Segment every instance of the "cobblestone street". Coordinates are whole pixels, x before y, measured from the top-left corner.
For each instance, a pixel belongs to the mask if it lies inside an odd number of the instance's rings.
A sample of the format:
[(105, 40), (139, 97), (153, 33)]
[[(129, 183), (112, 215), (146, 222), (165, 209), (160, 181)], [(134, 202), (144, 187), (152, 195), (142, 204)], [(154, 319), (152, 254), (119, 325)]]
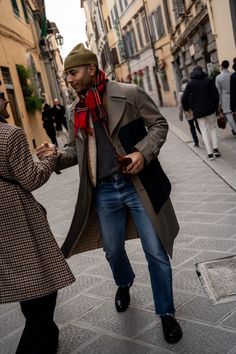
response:
[[(59, 291), (55, 318), (61, 330), (60, 339), (59, 354), (146, 354), (164, 354), (168, 353), (197, 354), (236, 354), (236, 302), (217, 305), (211, 305), (196, 274), (195, 263), (200, 261), (218, 258), (235, 254), (236, 250), (236, 162), (235, 148), (236, 142), (229, 129), (220, 132), (220, 144), (219, 148), (222, 153), (222, 158), (211, 162), (206, 161), (204, 148), (194, 149), (189, 134), (189, 128), (186, 122), (178, 123), (176, 109), (162, 109), (170, 124), (170, 130), (166, 144), (163, 146), (160, 157), (163, 167), (172, 182), (172, 198), (181, 228), (175, 244), (173, 260), (174, 291), (176, 315), (182, 326), (184, 334), (182, 340), (176, 345), (167, 345), (163, 338), (160, 321), (154, 310), (148, 268), (138, 239), (126, 243), (126, 248), (137, 277), (131, 290), (131, 305), (125, 313), (117, 313), (114, 304), (115, 286), (102, 249), (80, 254), (69, 259), (69, 263), (76, 277), (76, 282), (71, 286)], [(77, 195), (78, 176), (77, 165), (63, 172), (60, 176), (53, 174), (48, 183), (34, 193), (38, 200), (46, 207), (51, 227), (58, 243), (62, 244), (69, 227)], [(0, 305), (0, 354), (14, 354), (24, 323), (18, 304)]]

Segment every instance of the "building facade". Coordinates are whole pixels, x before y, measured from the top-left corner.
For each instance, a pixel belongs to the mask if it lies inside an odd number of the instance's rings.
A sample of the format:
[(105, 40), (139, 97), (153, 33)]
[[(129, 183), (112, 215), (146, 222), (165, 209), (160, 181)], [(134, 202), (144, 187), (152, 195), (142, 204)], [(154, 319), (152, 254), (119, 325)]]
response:
[(23, 128), (25, 130), (32, 153), (35, 147), (39, 145), (44, 141), (48, 139), (42, 126), (41, 113), (42, 102), (46, 102), (52, 103), (55, 89), (58, 85), (58, 81), (53, 79), (52, 74), (52, 70), (47, 68), (43, 59), (41, 50), (39, 46), (45, 13), (43, 1), (26, 1), (12, 0), (5, 2), (0, 2), (0, 79), (2, 83), (1, 88), (5, 93), (10, 103), (9, 108), (10, 117), (9, 122)]
[(100, 6), (100, 16), (90, 16), (91, 23), (97, 28), (100, 24), (94, 24), (102, 19), (102, 23), (105, 41), (108, 46), (107, 55), (101, 58), (101, 49), (97, 51), (102, 66), (106, 71), (106, 62), (109, 63), (109, 74), (112, 73), (112, 77), (118, 81), (135, 83), (143, 87), (158, 105), (176, 106), (178, 92), (181, 85), (181, 79), (185, 77), (189, 78), (194, 65), (201, 65), (208, 74), (213, 77), (219, 72), (219, 63), (226, 58), (232, 63), (232, 59), (236, 56), (235, 48), (236, 38), (236, 0), (230, 0), (99, 0), (95, 0), (93, 6)]

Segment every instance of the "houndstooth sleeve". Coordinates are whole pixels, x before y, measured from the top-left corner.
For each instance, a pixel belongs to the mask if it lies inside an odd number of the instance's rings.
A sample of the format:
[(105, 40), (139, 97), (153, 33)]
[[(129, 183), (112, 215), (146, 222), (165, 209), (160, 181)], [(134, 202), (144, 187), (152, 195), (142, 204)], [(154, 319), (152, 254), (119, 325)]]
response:
[(17, 181), (27, 190), (32, 191), (38, 188), (44, 184), (49, 178), (55, 167), (57, 157), (55, 156), (46, 157), (46, 158), (39, 162), (34, 162), (30, 151), (25, 132), (21, 128), (15, 127), (8, 139), (7, 147), (9, 170), (14, 176), (16, 181)]

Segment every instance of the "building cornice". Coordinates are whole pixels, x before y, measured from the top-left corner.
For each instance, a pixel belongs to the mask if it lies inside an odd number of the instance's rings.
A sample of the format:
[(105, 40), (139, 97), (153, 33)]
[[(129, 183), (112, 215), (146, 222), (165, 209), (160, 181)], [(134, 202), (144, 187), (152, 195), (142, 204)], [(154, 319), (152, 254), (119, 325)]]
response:
[(204, 8), (202, 8), (201, 12), (198, 13), (188, 25), (185, 30), (179, 37), (176, 42), (172, 45), (171, 46), (171, 53), (174, 54), (175, 54), (175, 52), (179, 50), (179, 48), (183, 46), (188, 40), (190, 35), (192, 34), (192, 32), (196, 31), (199, 24), (207, 17), (208, 17), (208, 13), (206, 9)]
[(18, 33), (14, 31), (8, 27), (4, 25), (1, 25), (0, 30), (0, 35), (1, 35), (7, 38), (10, 38), (17, 42), (21, 44), (23, 44), (29, 49), (33, 50), (38, 49), (34, 46), (33, 46), (31, 42), (27, 40)]

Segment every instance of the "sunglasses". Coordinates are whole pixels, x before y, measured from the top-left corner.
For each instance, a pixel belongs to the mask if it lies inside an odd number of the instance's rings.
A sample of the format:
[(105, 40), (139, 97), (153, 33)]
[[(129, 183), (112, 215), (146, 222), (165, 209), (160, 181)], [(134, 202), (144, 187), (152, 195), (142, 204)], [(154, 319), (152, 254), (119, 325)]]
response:
[(5, 100), (5, 96), (4, 92), (0, 92), (0, 99)]

